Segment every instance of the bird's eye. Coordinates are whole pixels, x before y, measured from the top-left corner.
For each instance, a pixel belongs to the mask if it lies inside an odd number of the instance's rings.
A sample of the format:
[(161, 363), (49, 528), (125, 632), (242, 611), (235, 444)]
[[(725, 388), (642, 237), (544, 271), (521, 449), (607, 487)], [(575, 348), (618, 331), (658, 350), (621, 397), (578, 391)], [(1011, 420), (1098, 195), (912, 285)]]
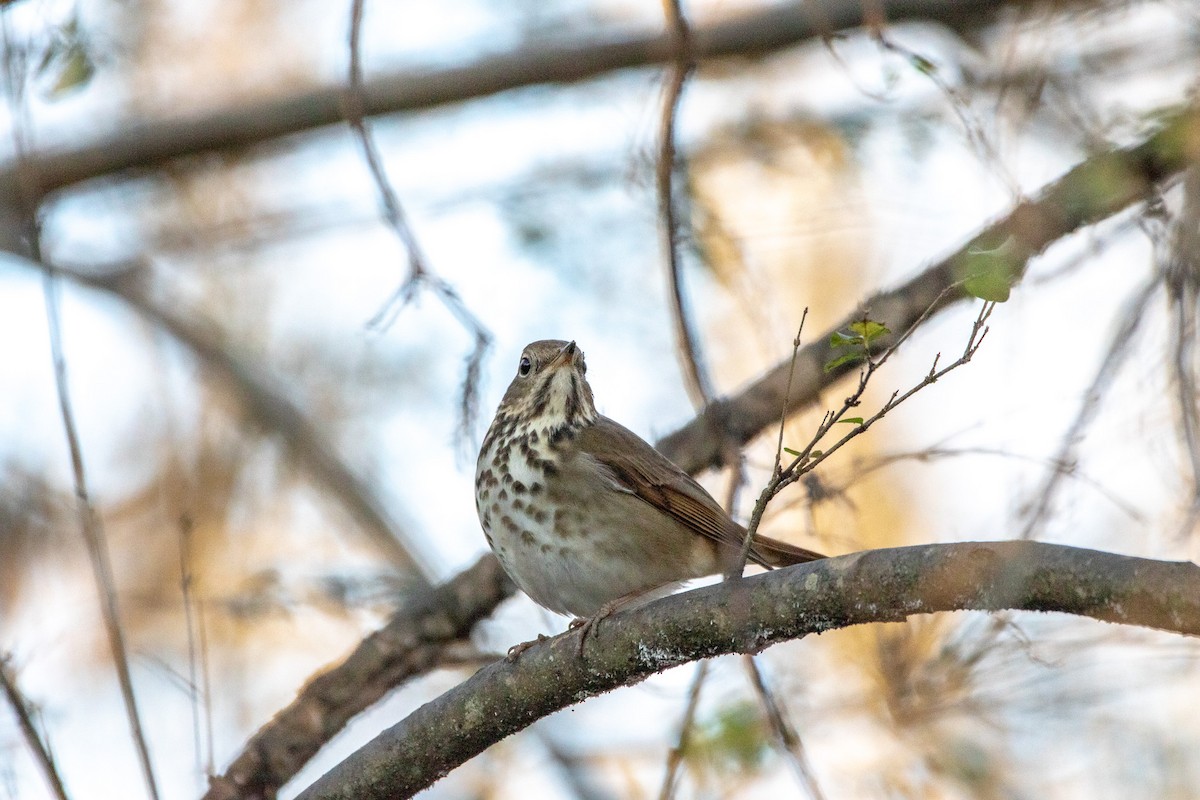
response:
[(529, 357), (522, 357), (519, 364), (519, 376), (527, 376), (530, 372), (532, 367), (532, 363)]

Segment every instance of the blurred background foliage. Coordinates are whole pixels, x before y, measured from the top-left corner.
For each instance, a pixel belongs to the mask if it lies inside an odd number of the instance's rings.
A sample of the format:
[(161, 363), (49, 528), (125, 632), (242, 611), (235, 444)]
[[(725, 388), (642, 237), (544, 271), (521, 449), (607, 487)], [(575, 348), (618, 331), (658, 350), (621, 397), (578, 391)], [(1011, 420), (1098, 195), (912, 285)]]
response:
[[(475, 444), (527, 340), (572, 337), (585, 349), (600, 408), (650, 439), (672, 431), (695, 413), (681, 385), (656, 228), (654, 177), (662, 69), (623, 70), (573, 85), (543, 85), (371, 120), (376, 142), (429, 265), (489, 330), (480, 415), (455, 437), (471, 334), (428, 290), (371, 326), (406, 274), (407, 252), (378, 214), (378, 190), (346, 126), (327, 126), (205, 153), (99, 176), (55, 191), (39, 206), (45, 258), (98, 274), (123, 263), (147, 300), (178, 315), (300, 410), (379, 502), (428, 580), (446, 580), (484, 550), (470, 494)], [(690, 310), (721, 393), (731, 393), (788, 355), (803, 310), (811, 339), (876, 291), (898, 284), (1081, 159), (1139, 140), (1165, 110), (1194, 101), (1200, 56), (1200, 13), (1191, 2), (1000, 3), (994, 16), (930, 15), (926, 21), (833, 34), (765, 55), (703, 63), (686, 87), (678, 124), (686, 190), (685, 271)], [(67, 366), (94, 501), (112, 550), (118, 599), (162, 796), (192, 798), (314, 670), (344, 654), (392, 610), (415, 579), (380, 552), (340, 493), (316, 479), (275, 418), (134, 304), (66, 282), (62, 307)], [(1186, 428), (1196, 399), (1183, 379), (1195, 365), (1195, 288), (1134, 304), (1137, 289), (1174, 262), (1200, 258), (1180, 244), (1200, 223), (1175, 182), (1158, 198), (1055, 244), (1000, 311), (978, 360), (923, 394), (770, 509), (767, 533), (833, 553), (918, 542), (1017, 537), (1054, 472), (1066, 476), (1032, 536), (1160, 558), (1196, 559), (1197, 458)], [(1175, 637), (1047, 616), (961, 614), (834, 632), (770, 650), (759, 661), (801, 735), (821, 794), (834, 798), (1198, 797), (1197, 646)], [(187, 2), (172, 0), (27, 0), (3, 4), (5, 162), (64, 153), (175, 117), (192, 119), (346, 82), (349, 5), (315, 1)], [(15, 256), (0, 264), (0, 652), (35, 706), (69, 788), (79, 796), (132, 797), (141, 791), (83, 544), (53, 378), (40, 272)], [(655, 797), (679, 730), (689, 679), (686, 669), (554, 716), (486, 753), (432, 789), (430, 797)], [(367, 77), (405, 76), (562, 41), (595, 41), (662, 28), (660, 6), (623, 0), (493, 3), (453, 0), (435, 5), (367, 3), (363, 46)], [(737, 658), (715, 662), (685, 748), (678, 797), (804, 796)], [(976, 311), (962, 307), (925, 324), (868, 392), (868, 407), (921, 379), (936, 353), (958, 354)], [(376, 730), (469, 674), (452, 666), (410, 684), (356, 722), (289, 789), (289, 795)], [(564, 625), (520, 597), (473, 637), (483, 656)], [(747, 448), (740, 470), (702, 477), (744, 516), (773, 462), (775, 434)], [(0, 714), (0, 793), (30, 799), (45, 793), (10, 714)], [(685, 10), (698, 28), (765, 5), (697, 1)], [(806, 442), (824, 406), (789, 419), (784, 444)], [(1129, 313), (1137, 334), (1108, 346)], [(1082, 414), (1087, 435), (1062, 439)]]

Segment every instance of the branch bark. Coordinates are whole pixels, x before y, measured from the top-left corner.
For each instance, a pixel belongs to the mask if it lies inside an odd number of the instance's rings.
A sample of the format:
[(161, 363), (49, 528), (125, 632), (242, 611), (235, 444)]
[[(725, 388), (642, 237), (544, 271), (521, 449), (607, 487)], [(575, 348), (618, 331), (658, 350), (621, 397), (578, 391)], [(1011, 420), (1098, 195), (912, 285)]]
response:
[(655, 673), (688, 662), (730, 653), (756, 653), (775, 643), (856, 624), (902, 621), (912, 615), (957, 610), (1008, 610), (1055, 611), (1189, 635), (1200, 635), (1200, 567), (1191, 563), (1158, 561), (1045, 543), (1012, 541), (931, 545), (875, 550), (814, 562), (686, 592), (609, 618), (595, 628), (581, 658), (577, 655), (581, 631), (572, 631), (524, 651), (514, 662), (498, 661), (424, 706), (356, 752), (299, 795), (300, 800), (397, 798), (411, 796), (486, 748), (548, 714), (610, 690), (640, 682)]
[[(267, 99), (189, 117), (128, 123), (108, 137), (84, 146), (31, 155), (31, 166), (39, 181), (36, 200), (72, 184), (129, 170), (154, 167), (171, 160), (255, 145), (344, 121), (342, 87), (322, 87), (276, 99)], [(433, 108), (536, 85), (574, 83), (625, 69), (668, 64), (677, 58), (675, 41), (668, 32), (644, 32), (525, 47), (519, 51), (487, 57), (466, 65), (421, 72), (409, 70), (364, 84), (363, 111), (368, 116)], [(858, 0), (825, 0), (818, 4), (796, 3), (755, 11), (694, 30), (691, 55), (697, 62), (736, 57), (757, 57), (862, 25), (865, 7), (880, 7), (890, 22), (925, 20), (959, 28), (982, 24), (1004, 9), (1032, 6), (1032, 0), (882, 0), (870, 5)], [(13, 184), (12, 168), (0, 171), (0, 190)], [(1066, 5), (1089, 5), (1081, 0)]]
[(448, 647), (467, 636), (478, 621), (487, 615), (515, 589), (494, 557), (488, 555), (448, 582), (427, 593), (417, 593), (391, 619), (385, 627), (366, 638), (344, 662), (310, 680), (293, 701), (255, 735), (223, 775), (212, 777), (204, 800), (249, 800), (271, 798), (304, 764), (356, 714), (368, 708), (400, 684), (435, 667)]

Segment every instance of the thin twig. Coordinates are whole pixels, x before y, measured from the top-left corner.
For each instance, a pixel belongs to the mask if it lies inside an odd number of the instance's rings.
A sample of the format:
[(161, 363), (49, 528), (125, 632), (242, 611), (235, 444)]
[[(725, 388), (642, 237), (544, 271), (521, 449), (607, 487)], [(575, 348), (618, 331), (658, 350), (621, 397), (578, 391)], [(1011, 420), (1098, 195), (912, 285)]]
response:
[[(61, 334), (59, 286), (55, 270), (47, 265), (44, 269), (43, 291), (54, 376), (60, 414), (68, 446), (81, 529), (88, 551), (99, 596), (101, 610), (135, 747), (149, 795), (157, 800), (158, 790), (137, 706), (119, 613), (108, 545), (99, 517), (90, 501), (81, 446), (71, 403)], [(17, 200), (22, 211), (26, 246), (36, 262), (41, 260), (41, 234), (37, 166), (30, 159), (26, 137), (27, 109), (24, 102), (24, 75), (17, 63), (17, 49), (11, 40), (7, 15), (0, 17), (5, 54), (4, 73), (9, 103), (13, 115), (12, 136), (19, 175)]]
[(676, 746), (669, 752), (663, 781), (657, 800), (671, 800), (677, 787), (679, 769), (686, 754), (694, 726), (695, 717), (702, 688), (708, 673), (709, 661), (700, 661), (698, 665), (689, 689), (688, 700), (681, 723)]
[(203, 699), (206, 740), (204, 774), (213, 775), (216, 771), (214, 759), (215, 747), (215, 737), (213, 725), (211, 665), (204, 601), (196, 603), (196, 616), (202, 684), (201, 689), (201, 695)]
[[(974, 322), (961, 356), (954, 362), (939, 369), (937, 365), (940, 358), (938, 354), (928, 372), (920, 381), (903, 393), (895, 391), (876, 413), (855, 424), (851, 430), (826, 449), (818, 451), (816, 446), (845, 416), (849, 410), (858, 406), (873, 375), (909, 337), (940, 302), (941, 295), (926, 310), (893, 344), (877, 357), (865, 352), (866, 363), (860, 374), (858, 386), (837, 410), (828, 412), (805, 447), (797, 453), (789, 466), (775, 472), (762, 491), (755, 505), (748, 528), (752, 535), (757, 529), (769, 502), (785, 488), (809, 473), (852, 440), (863, 434), (879, 420), (920, 391), (971, 360), (988, 332), (986, 322), (995, 307), (995, 303), (985, 302)], [(943, 294), (956, 287), (951, 286), (944, 290)]]
[(471, 440), (478, 412), (482, 364), (491, 343), (492, 335), (466, 305), (451, 284), (430, 268), (397, 194), (388, 177), (365, 114), (365, 96), (361, 52), (361, 33), (365, 0), (352, 0), (348, 42), (349, 56), (349, 86), (343, 97), (344, 116), (355, 135), (379, 195), (384, 219), (400, 241), (408, 256), (408, 274), (368, 323), (368, 329), (386, 330), (423, 287), (429, 289), (472, 337), (472, 350), (466, 361), (460, 397), (458, 426), (456, 437), (461, 446)]
[(758, 696), (765, 710), (772, 729), (789, 761), (798, 780), (812, 800), (826, 800), (815, 776), (798, 732), (788, 717), (787, 711), (768, 686), (754, 656), (745, 654), (742, 659)]
[(1035, 496), (1035, 500), (1025, 506), (1025, 512), (1028, 516), (1019, 537), (1028, 540), (1037, 538), (1038, 530), (1045, 522), (1064, 477), (1073, 473), (1075, 462), (1075, 450), (1098, 412), (1105, 388), (1111, 383), (1132, 351), (1132, 344), (1145, 316), (1145, 309), (1162, 282), (1162, 273), (1156, 273), (1141, 286), (1130, 298), (1105, 353), (1072, 423), (1061, 439), (1059, 446), (1050, 463), (1057, 466), (1047, 476)]
[(1172, 369), (1175, 379), (1175, 397), (1185, 453), (1191, 469), (1190, 481), (1191, 498), (1182, 529), (1185, 535), (1190, 532), (1200, 514), (1200, 415), (1197, 410), (1196, 339), (1198, 333), (1197, 304), (1200, 300), (1200, 166), (1193, 166), (1186, 174), (1183, 182), (1184, 196), (1183, 207), (1176, 221), (1165, 269), (1165, 284), (1173, 318)]
[(178, 525), (180, 582), (180, 591), (183, 608), (185, 629), (187, 640), (188, 669), (187, 688), (193, 719), (193, 744), (197, 767), (202, 769), (205, 762), (205, 755), (202, 743), (202, 732), (205, 722), (202, 709), (199, 685), (199, 653), (197, 643), (193, 595), (192, 597), (193, 577), (191, 565), (191, 536), (193, 528), (192, 520), (185, 514), (180, 519)]
[[(1145, 516), (1135, 507), (1094, 478), (1078, 470), (1073, 464), (1053, 461), (1049, 458), (1011, 452), (1000, 448), (976, 446), (964, 447), (951, 447), (936, 445), (919, 450), (888, 453), (868, 460), (856, 460), (852, 472), (856, 481), (866, 475), (903, 461), (929, 462), (937, 459), (976, 456), (993, 456), (1046, 467), (1067, 473), (1073, 479), (1094, 490), (1133, 522), (1142, 522)], [(850, 485), (844, 484), (821, 484), (823, 497), (841, 496)], [(779, 508), (788, 508), (791, 503), (784, 503)]]
[(675, 138), (676, 117), (684, 86), (695, 65), (692, 54), (691, 33), (681, 6), (681, 0), (663, 0), (668, 27), (676, 57), (669, 70), (663, 93), (656, 178), (661, 241), (667, 268), (675, 334), (684, 369), (685, 386), (694, 405), (698, 408), (707, 407), (714, 398), (712, 383), (703, 360), (698, 335), (688, 313), (688, 305), (684, 296), (681, 255), (679, 246), (681, 221), (677, 206), (674, 182), (677, 156)]
[(13, 711), (26, 743), (42, 771), (52, 793), (60, 800), (68, 800), (68, 796), (58, 771), (48, 742), (44, 741), (34, 722), (35, 709), (20, 691), (15, 678), (9, 669), (10, 654), (0, 652), (0, 686)]
[(47, 266), (45, 273), (44, 292), (52, 359), (61, 420), (68, 445), (81, 528), (88, 552), (99, 595), (100, 606), (130, 728), (149, 795), (155, 800), (160, 796), (138, 710), (120, 616), (110, 555), (105, 533), (99, 517), (91, 502), (81, 446), (72, 406), (61, 335), (59, 284), (54, 268)]
[[(796, 361), (800, 348), (802, 331), (807, 318), (809, 308), (805, 307), (795, 336), (784, 398), (781, 408), (779, 429), (772, 473), (772, 480), (782, 474), (782, 462), (783, 442), (788, 409), (790, 401)], [(739, 577), (743, 574), (761, 517), (761, 516), (752, 517), (742, 544), (740, 556), (727, 572), (725, 579)]]
[(1014, 202), (1021, 200), (1020, 184), (1004, 165), (996, 146), (992, 141), (981, 121), (975, 117), (970, 108), (968, 98), (960, 91), (943, 78), (936, 63), (930, 59), (896, 42), (887, 35), (882, 25), (874, 25), (872, 35), (881, 47), (902, 57), (922, 75), (926, 77), (945, 98), (962, 127), (968, 143), (973, 146), (981, 160), (989, 166), (994, 173), (1005, 185)]

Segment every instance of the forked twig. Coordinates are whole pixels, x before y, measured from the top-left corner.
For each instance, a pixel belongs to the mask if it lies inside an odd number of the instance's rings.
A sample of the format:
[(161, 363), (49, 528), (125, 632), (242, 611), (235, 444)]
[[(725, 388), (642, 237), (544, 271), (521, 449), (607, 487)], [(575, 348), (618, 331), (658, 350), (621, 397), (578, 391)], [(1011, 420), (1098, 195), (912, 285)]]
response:
[(365, 103), (361, 51), (361, 33), (365, 0), (352, 0), (348, 42), (349, 56), (349, 85), (343, 97), (344, 116), (355, 135), (379, 194), (384, 219), (400, 241), (408, 256), (408, 274), (368, 323), (369, 328), (379, 330), (387, 329), (423, 287), (428, 289), (472, 337), (472, 350), (467, 358), (460, 396), (457, 439), (461, 446), (469, 441), (478, 415), (482, 363), (491, 344), (491, 333), (467, 306), (450, 283), (430, 269), (397, 194), (390, 182), (365, 116)]
[(865, 364), (860, 373), (858, 386), (837, 410), (828, 412), (807, 445), (801, 451), (788, 451), (795, 453), (793, 460), (785, 467), (780, 468), (781, 458), (777, 455), (776, 468), (757, 500), (748, 527), (751, 537), (758, 528), (767, 505), (779, 492), (813, 470), (820, 464), (851, 441), (864, 433), (879, 420), (920, 391), (971, 360), (988, 332), (986, 323), (996, 305), (991, 302), (983, 303), (960, 357), (949, 365), (939, 368), (940, 353), (936, 356), (927, 374), (917, 383), (902, 393), (898, 390), (871, 416), (855, 423), (852, 429), (823, 451), (815, 447), (852, 409), (860, 405), (866, 389), (872, 377), (919, 326), (940, 300), (940, 295), (913, 324), (879, 356), (873, 356), (868, 350), (865, 354)]

